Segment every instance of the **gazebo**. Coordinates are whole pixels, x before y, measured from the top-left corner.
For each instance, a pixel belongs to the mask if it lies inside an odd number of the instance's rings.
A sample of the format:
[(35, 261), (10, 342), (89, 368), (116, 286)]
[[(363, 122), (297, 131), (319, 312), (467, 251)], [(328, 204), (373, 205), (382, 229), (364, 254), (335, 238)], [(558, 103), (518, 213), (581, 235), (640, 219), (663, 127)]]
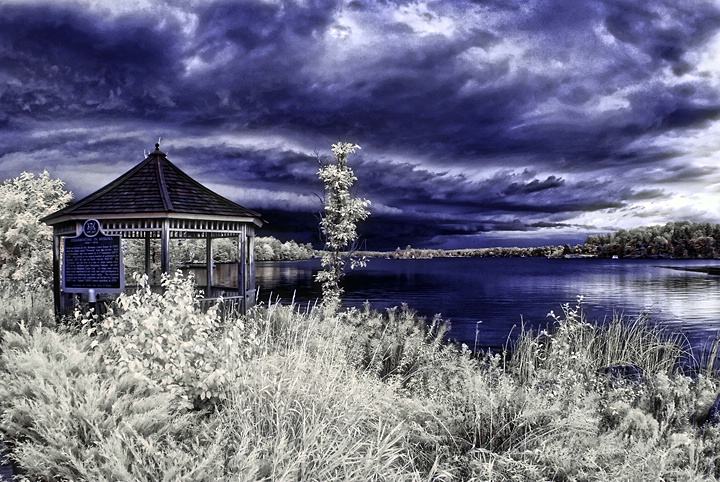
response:
[[(160, 271), (168, 274), (170, 270), (170, 239), (206, 239), (206, 298), (212, 298), (222, 291), (225, 299), (232, 299), (244, 311), (255, 301), (254, 230), (265, 224), (260, 214), (239, 205), (212, 191), (190, 177), (169, 161), (158, 143), (145, 160), (101, 189), (40, 220), (53, 227), (54, 239), (53, 253), (54, 299), (56, 315), (61, 316), (69, 313), (73, 306), (73, 294), (64, 292), (62, 288), (63, 238), (78, 237), (83, 231), (83, 225), (89, 219), (97, 220), (104, 235), (119, 235), (124, 239), (145, 239), (145, 271), (150, 278), (152, 270), (151, 240), (160, 239)], [(214, 286), (213, 261), (213, 242), (214, 238), (237, 238), (238, 260), (237, 288), (235, 292)]]

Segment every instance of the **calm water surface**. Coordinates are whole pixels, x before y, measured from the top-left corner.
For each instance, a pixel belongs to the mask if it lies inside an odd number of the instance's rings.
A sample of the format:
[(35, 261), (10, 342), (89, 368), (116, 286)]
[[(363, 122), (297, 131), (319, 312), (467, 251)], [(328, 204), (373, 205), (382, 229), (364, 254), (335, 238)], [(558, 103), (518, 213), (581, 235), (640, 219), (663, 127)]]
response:
[[(584, 295), (583, 305), (591, 320), (610, 319), (616, 311), (632, 317), (648, 311), (651, 321), (685, 333), (695, 348), (701, 348), (714, 338), (720, 329), (720, 277), (673, 268), (720, 266), (720, 260), (626, 260), (519, 258), (438, 258), (425, 260), (397, 260), (371, 259), (367, 267), (349, 272), (344, 281), (344, 306), (359, 306), (368, 300), (373, 308), (380, 310), (406, 303), (421, 315), (431, 318), (436, 312), (451, 322), (453, 338), (472, 347), (500, 347), (518, 331), (521, 323), (534, 328), (545, 328), (550, 321), (547, 315), (551, 310), (561, 314), (564, 302), (574, 306), (578, 295)], [(319, 288), (312, 280), (319, 267), (319, 260), (296, 262), (258, 262), (256, 275), (262, 302), (280, 297), (283, 302), (312, 302), (320, 296)]]

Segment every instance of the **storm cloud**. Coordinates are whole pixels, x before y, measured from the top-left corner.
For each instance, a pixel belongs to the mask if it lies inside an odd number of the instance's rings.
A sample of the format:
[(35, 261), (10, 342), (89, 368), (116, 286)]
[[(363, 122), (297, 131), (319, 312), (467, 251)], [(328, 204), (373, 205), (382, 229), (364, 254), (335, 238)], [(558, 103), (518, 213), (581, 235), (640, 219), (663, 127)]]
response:
[(315, 175), (332, 142), (348, 140), (363, 147), (350, 161), (359, 179), (356, 193), (371, 200), (373, 214), (363, 227), (370, 250), (403, 246), (473, 246), (486, 243), (488, 233), (528, 243), (563, 236), (574, 242), (593, 232), (680, 220), (718, 222), (720, 179), (716, 161), (720, 130), (720, 6), (709, 0), (687, 2), (615, 0), (563, 1), (559, 0), (423, 2), (405, 1), (169, 1), (11, 0), (0, 5), (0, 174), (7, 178), (47, 168), (81, 198), (138, 163), (159, 138), (170, 159), (198, 180), (247, 207), (261, 211), (270, 222), (267, 233), (314, 241), (321, 187)]

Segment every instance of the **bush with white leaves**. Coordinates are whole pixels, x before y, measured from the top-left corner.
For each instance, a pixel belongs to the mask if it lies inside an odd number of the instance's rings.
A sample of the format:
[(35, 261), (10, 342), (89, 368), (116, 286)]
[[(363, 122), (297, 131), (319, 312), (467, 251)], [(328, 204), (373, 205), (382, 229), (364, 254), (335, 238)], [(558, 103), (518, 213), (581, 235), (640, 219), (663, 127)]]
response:
[(180, 271), (173, 276), (164, 275), (162, 281), (163, 294), (153, 293), (145, 276), (135, 275), (139, 287), (133, 295), (122, 294), (116, 301), (116, 308), (93, 330), (97, 330), (96, 348), (102, 350), (107, 368), (119, 376), (127, 373), (151, 381), (176, 396), (180, 403), (188, 407), (211, 404), (224, 398), (224, 387), (229, 380), (231, 369), (228, 363), (249, 357), (258, 342), (253, 333), (245, 331), (241, 320), (234, 320), (230, 326), (223, 326), (216, 306), (204, 312), (200, 308), (193, 278), (184, 278)]

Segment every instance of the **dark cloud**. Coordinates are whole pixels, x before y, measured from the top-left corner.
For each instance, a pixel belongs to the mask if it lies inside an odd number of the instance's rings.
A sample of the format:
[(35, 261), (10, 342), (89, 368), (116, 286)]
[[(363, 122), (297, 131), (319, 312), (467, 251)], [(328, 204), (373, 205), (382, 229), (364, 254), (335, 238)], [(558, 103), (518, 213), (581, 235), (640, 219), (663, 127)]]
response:
[(639, 200), (649, 200), (667, 197), (667, 193), (661, 189), (645, 189), (634, 192), (630, 199)]
[(182, 71), (177, 62), (184, 41), (170, 21), (160, 26), (154, 19), (130, 16), (110, 20), (66, 7), (27, 5), (0, 5), (0, 58), (3, 74), (8, 81), (0, 99), (5, 114), (10, 116), (29, 115), (34, 118), (59, 119), (92, 114), (103, 111), (141, 117), (177, 107), (174, 78)]
[(514, 182), (503, 191), (503, 195), (529, 194), (556, 188), (561, 187), (565, 184), (564, 180), (555, 176), (549, 176), (546, 180), (542, 181), (535, 179), (527, 183), (521, 184)]
[(655, 173), (652, 180), (658, 183), (672, 183), (690, 181), (701, 181), (704, 179), (717, 174), (719, 170), (715, 167), (705, 166), (704, 167), (681, 165), (671, 165), (667, 166), (663, 166), (659, 172)]
[(330, 143), (345, 139), (361, 144), (364, 150), (353, 158), (359, 179), (358, 194), (373, 200), (374, 219), (368, 221), (368, 240), (394, 245), (393, 237), (422, 241), (498, 230), (527, 231), (613, 224), (619, 212), (655, 217), (687, 214), (648, 210), (639, 205), (702, 191), (679, 191), (688, 183), (719, 183), (717, 169), (706, 159), (711, 148), (693, 152), (694, 139), (718, 122), (720, 103), (715, 75), (702, 61), (702, 52), (711, 49), (720, 26), (720, 9), (709, 2), (602, 0), (571, 2), (560, 0), (427, 2), (334, 1), (278, 2), (220, 0), (197, 3), (171, 0), (135, 11), (110, 1), (63, 3), (28, 0), (0, 5), (0, 170), (7, 176), (18, 175), (13, 169), (37, 170), (38, 162), (53, 169), (71, 185), (83, 190), (82, 166), (107, 165), (98, 178), (113, 177), (135, 163), (160, 135), (172, 158), (206, 183), (252, 192), (251, 200), (277, 214), (281, 207), (295, 213), (272, 223), (308, 233), (314, 220), (308, 200), (318, 192), (316, 151), (327, 152)]
[(214, 146), (211, 151), (206, 148), (187, 147), (179, 152), (188, 165), (198, 170), (200, 178), (207, 181), (229, 179), (243, 187), (265, 187), (279, 190), (283, 189), (290, 190), (305, 189), (321, 193), (322, 187), (317, 175), (319, 160), (313, 155), (287, 150), (271, 149), (235, 148), (224, 145)]

